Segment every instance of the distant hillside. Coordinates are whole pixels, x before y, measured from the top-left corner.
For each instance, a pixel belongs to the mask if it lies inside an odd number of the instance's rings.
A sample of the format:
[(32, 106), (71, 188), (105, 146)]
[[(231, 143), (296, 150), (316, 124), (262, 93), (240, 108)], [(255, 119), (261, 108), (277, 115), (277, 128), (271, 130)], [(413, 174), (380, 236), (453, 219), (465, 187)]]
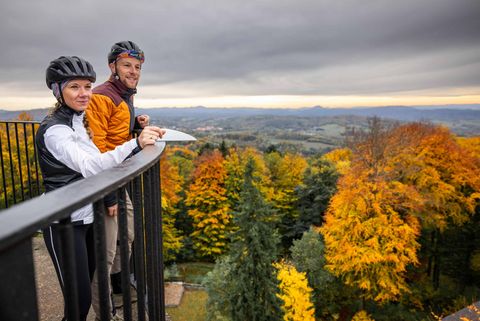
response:
[[(208, 126), (227, 128), (235, 131), (240, 126), (247, 130), (253, 130), (267, 127), (280, 129), (290, 128), (297, 129), (301, 128), (307, 130), (322, 123), (329, 122), (344, 126), (354, 126), (368, 117), (377, 116), (384, 119), (399, 121), (428, 121), (446, 125), (459, 135), (466, 136), (480, 135), (480, 104), (471, 104), (469, 105), (410, 106), (361, 107), (355, 108), (326, 108), (318, 106), (307, 108), (288, 109), (272, 108), (211, 108), (203, 107), (177, 108), (171, 107), (143, 109), (137, 107), (136, 114), (149, 114), (153, 123), (161, 126), (188, 129), (202, 128)], [(17, 118), (22, 111), (10, 111), (0, 110), (0, 120), (11, 120)], [(24, 111), (33, 116), (34, 120), (41, 120), (47, 114), (49, 108)]]
[(27, 113), (32, 116), (34, 120), (42, 120), (47, 114), (50, 109), (51, 108), (43, 108), (41, 109), (36, 109), (17, 111), (13, 111), (1, 110), (0, 108), (0, 120), (8, 121), (9, 120), (17, 119), (19, 115), (23, 112)]
[(462, 136), (469, 136), (480, 135), (480, 104), (474, 105), (420, 106), (395, 106), (360, 108), (329, 108), (317, 107), (294, 109), (231, 108), (208, 108), (204, 107), (174, 108), (138, 109), (137, 113), (144, 113), (149, 114), (153, 122), (162, 126), (176, 127), (188, 129), (209, 126), (234, 129), (238, 130), (242, 127), (247, 130), (276, 127), (278, 129), (292, 128), (305, 130), (326, 122), (330, 122), (344, 126), (355, 126), (364, 119), (375, 116), (385, 119), (403, 122), (424, 121), (446, 125), (455, 133)]
[[(359, 129), (366, 129), (368, 125), (368, 117), (377, 116), (387, 121), (403, 122), (418, 121), (426, 121), (447, 126), (456, 134), (460, 136), (480, 136), (480, 105), (423, 106), (395, 106), (360, 108), (329, 108), (317, 107), (294, 109), (230, 108), (205, 108), (207, 107), (137, 109), (136, 114), (150, 114), (152, 124), (168, 128), (178, 129), (194, 135), (199, 139), (199, 143), (206, 142), (217, 144), (224, 142), (229, 145), (246, 146), (254, 146), (262, 150), (267, 150), (271, 145), (280, 150), (296, 150), (306, 154), (311, 153), (323, 153), (343, 144), (346, 132), (350, 131), (352, 127)], [(0, 110), (0, 120), (14, 120), (22, 111), (8, 111)], [(26, 110), (36, 120), (40, 120), (47, 114), (49, 109)]]
[(437, 121), (472, 120), (480, 120), (480, 104), (474, 105), (451, 105), (431, 106), (427, 107), (423, 106), (395, 106), (359, 108), (324, 108), (319, 106), (308, 108), (289, 109), (271, 108), (209, 108), (205, 107), (173, 108), (138, 109), (138, 113), (148, 113), (152, 118), (162, 119), (192, 117), (198, 119), (211, 119), (267, 115), (284, 116), (313, 117), (344, 116), (362, 116), (366, 117), (375, 116), (397, 120), (406, 121), (417, 121), (424, 120)]
[[(417, 121), (424, 120), (435, 121), (480, 120), (480, 104), (471, 104), (467, 105), (448, 105), (416, 106), (400, 106), (341, 108), (326, 108), (318, 106), (306, 108), (211, 108), (202, 106), (185, 108), (166, 107), (160, 108), (137, 108), (136, 114), (149, 114), (152, 118), (159, 119), (172, 119), (193, 118), (199, 120), (254, 116), (265, 116), (269, 115), (282, 116), (313, 117), (346, 116), (361, 116), (366, 117), (375, 116), (397, 120), (406, 121)], [(10, 120), (16, 118), (23, 111), (12, 111), (0, 110), (0, 120)], [(35, 120), (41, 120), (47, 113), (49, 109), (46, 108), (42, 109), (34, 109), (25, 111), (33, 116)]]

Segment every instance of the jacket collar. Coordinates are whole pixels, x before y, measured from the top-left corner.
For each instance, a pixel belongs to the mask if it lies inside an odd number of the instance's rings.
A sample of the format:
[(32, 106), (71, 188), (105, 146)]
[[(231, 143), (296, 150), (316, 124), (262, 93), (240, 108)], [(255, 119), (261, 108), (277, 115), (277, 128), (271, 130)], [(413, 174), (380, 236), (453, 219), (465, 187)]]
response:
[(119, 94), (123, 97), (129, 97), (137, 93), (137, 89), (136, 88), (134, 89), (129, 88), (122, 83), (118, 78), (112, 75), (108, 81), (112, 83), (112, 84)]
[(82, 115), (84, 112), (85, 111), (81, 111), (79, 112), (74, 110), (65, 104), (61, 104), (63, 105), (58, 109), (58, 112), (62, 114), (62, 115), (69, 116), (77, 115), (78, 116)]
[(80, 116), (84, 113), (83, 111), (79, 112), (76, 111), (72, 109), (68, 106), (64, 104), (62, 104), (59, 108), (55, 110), (52, 116), (58, 119), (63, 119), (69, 126), (73, 128), (73, 120), (75, 116)]

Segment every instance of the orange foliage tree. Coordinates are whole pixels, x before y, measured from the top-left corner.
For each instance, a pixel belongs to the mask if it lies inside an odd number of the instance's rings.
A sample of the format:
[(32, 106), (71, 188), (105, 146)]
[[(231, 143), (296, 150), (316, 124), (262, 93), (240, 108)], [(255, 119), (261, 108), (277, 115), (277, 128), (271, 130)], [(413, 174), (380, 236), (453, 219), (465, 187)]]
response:
[(480, 196), (480, 168), (478, 158), (472, 150), (461, 145), (456, 138), (447, 128), (433, 125), (418, 123), (414, 123), (398, 127), (393, 131), (389, 142), (392, 152), (388, 156), (390, 169), (396, 179), (402, 183), (413, 187), (421, 199), (421, 206), (415, 214), (422, 220), (422, 224), (426, 227), (444, 230), (448, 224), (460, 225), (468, 221), (474, 212), (477, 200)]
[(325, 223), (321, 229), (326, 245), (327, 268), (335, 275), (343, 277), (346, 283), (363, 290), (363, 297), (382, 302), (398, 299), (402, 293), (409, 291), (405, 276), (407, 266), (418, 264), (417, 252), (419, 248), (418, 238), (422, 227), (433, 227), (442, 230), (449, 224), (461, 224), (467, 221), (474, 210), (480, 189), (478, 164), (465, 149), (460, 146), (453, 135), (445, 128), (426, 124), (416, 123), (386, 128), (377, 118), (370, 122), (370, 131), (357, 138), (352, 147), (352, 162), (339, 181), (337, 194), (333, 197), (327, 213)]
[(398, 299), (402, 293), (410, 291), (405, 276), (407, 266), (418, 264), (417, 252), (419, 248), (418, 238), (422, 227), (435, 228), (442, 230), (449, 224), (463, 224), (474, 212), (480, 189), (478, 162), (472, 158), (473, 153), (463, 148), (446, 128), (420, 123), (389, 127), (384, 126), (379, 119), (372, 119), (369, 132), (359, 137), (352, 147), (352, 163), (339, 181), (337, 194), (333, 197), (321, 230), (325, 238), (327, 267), (335, 275), (343, 277), (346, 283), (362, 289), (365, 298), (383, 302)]

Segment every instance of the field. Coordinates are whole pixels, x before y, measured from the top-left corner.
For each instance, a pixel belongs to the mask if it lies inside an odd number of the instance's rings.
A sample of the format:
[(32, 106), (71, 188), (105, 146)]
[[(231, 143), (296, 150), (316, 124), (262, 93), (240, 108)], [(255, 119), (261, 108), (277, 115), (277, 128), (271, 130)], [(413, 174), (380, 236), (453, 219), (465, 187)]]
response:
[(172, 320), (177, 321), (206, 321), (206, 311), (207, 293), (202, 290), (185, 290), (181, 303), (178, 307), (170, 308), (166, 309), (167, 313), (171, 316)]

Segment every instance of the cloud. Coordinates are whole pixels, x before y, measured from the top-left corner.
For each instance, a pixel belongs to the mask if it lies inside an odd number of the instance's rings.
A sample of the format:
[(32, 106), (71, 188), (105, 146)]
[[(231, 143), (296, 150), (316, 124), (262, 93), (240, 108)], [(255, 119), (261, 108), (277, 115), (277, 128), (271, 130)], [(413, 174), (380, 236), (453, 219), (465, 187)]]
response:
[(363, 1), (347, 0), (273, 0), (249, 2), (237, 0), (136, 1), (131, 3), (120, 3), (116, 1), (78, 1), (74, 3), (55, 0), (31, 1), (22, 0), (3, 3), (0, 18), (0, 40), (2, 44), (2, 55), (0, 61), (0, 98), (7, 92), (14, 95), (45, 90), (44, 72), (49, 61), (61, 55), (79, 55), (93, 63), (101, 80), (109, 76), (105, 57), (111, 45), (116, 41), (128, 39), (137, 42), (146, 52), (146, 60), (140, 86), (174, 89), (180, 95), (199, 93), (207, 95), (373, 95), (414, 91), (444, 92), (466, 87), (478, 92), (480, 65), (480, 3), (476, 0), (382, 0)]

